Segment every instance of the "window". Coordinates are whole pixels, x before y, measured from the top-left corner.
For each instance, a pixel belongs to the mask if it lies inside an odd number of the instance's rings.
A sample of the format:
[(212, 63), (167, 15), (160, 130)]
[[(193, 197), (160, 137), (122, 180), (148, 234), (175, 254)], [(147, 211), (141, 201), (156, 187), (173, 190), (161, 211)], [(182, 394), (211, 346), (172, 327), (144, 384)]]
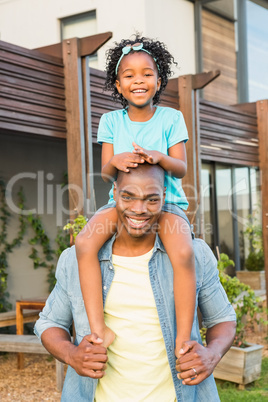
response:
[[(260, 215), (260, 201), (261, 197), (260, 192), (260, 180), (259, 171), (255, 168), (233, 166), (214, 163), (202, 163), (202, 196), (204, 227), (204, 239), (216, 254), (216, 246), (219, 246), (219, 251), (227, 254), (235, 261), (236, 270), (244, 269), (244, 262), (248, 254), (250, 248), (244, 233), (248, 221), (249, 215), (256, 210)], [(261, 222), (261, 215), (257, 217)]]
[[(89, 36), (97, 34), (97, 29), (96, 10), (68, 17), (61, 19), (61, 40), (68, 39), (76, 37), (80, 38)], [(89, 57), (89, 63), (90, 67), (98, 68), (98, 64), (97, 53)]]
[(249, 102), (255, 102), (255, 101), (268, 98), (268, 39), (268, 9), (256, 4), (251, 1), (247, 0), (246, 7), (246, 11), (247, 19), (246, 23), (247, 27), (247, 48), (248, 70), (248, 92)]

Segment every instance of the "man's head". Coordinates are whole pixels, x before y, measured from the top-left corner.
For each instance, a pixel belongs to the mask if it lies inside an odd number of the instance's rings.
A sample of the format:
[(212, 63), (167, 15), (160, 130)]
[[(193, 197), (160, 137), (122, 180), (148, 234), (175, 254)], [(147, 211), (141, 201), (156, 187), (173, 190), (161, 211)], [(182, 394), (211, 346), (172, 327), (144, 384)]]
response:
[(165, 199), (164, 176), (164, 170), (158, 165), (154, 165), (143, 163), (136, 168), (130, 169), (129, 173), (119, 171), (117, 180), (114, 184), (114, 198), (116, 202), (116, 207), (118, 215), (120, 229), (125, 229), (130, 236), (135, 238), (142, 237), (150, 233), (155, 233), (156, 226), (161, 213), (161, 209)]

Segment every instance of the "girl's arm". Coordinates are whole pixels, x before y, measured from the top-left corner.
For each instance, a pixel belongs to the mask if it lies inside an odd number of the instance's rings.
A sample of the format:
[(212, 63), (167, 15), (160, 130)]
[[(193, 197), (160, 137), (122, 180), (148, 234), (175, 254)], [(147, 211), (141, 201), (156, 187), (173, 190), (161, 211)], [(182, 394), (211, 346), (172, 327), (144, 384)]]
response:
[(154, 164), (159, 164), (165, 171), (169, 172), (173, 176), (178, 178), (182, 178), (185, 176), (187, 169), (187, 159), (186, 154), (185, 143), (181, 142), (174, 145), (168, 149), (168, 155), (157, 151), (146, 150), (133, 142), (134, 149), (133, 153), (140, 156), (149, 163)]
[(129, 168), (133, 168), (137, 167), (139, 163), (143, 163), (145, 159), (141, 156), (143, 155), (135, 154), (131, 152), (126, 152), (114, 155), (113, 144), (107, 143), (103, 143), (102, 146), (102, 177), (105, 182), (113, 182), (116, 178), (118, 169), (124, 172), (129, 172)]

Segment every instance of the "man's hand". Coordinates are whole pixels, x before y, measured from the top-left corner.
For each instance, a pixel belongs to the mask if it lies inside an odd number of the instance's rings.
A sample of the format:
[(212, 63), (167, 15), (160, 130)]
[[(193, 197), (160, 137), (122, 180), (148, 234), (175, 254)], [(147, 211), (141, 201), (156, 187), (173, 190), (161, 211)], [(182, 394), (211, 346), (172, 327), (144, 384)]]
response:
[(188, 341), (184, 343), (183, 347), (180, 352), (181, 356), (176, 361), (176, 369), (179, 373), (178, 378), (184, 380), (181, 382), (185, 385), (196, 385), (200, 383), (210, 375), (220, 360), (220, 355), (212, 350), (199, 344), (198, 342), (194, 341)]
[(139, 163), (144, 163), (144, 159), (141, 155), (135, 154), (131, 152), (125, 152), (118, 154), (114, 155), (111, 161), (112, 166), (113, 166), (118, 170), (125, 172), (129, 172), (129, 168), (135, 168), (137, 167)]
[(107, 353), (107, 349), (100, 345), (103, 341), (94, 334), (89, 334), (91, 335), (86, 335), (78, 346), (74, 345), (70, 349), (69, 353), (68, 364), (81, 376), (85, 376), (97, 379), (101, 378), (105, 375), (105, 371), (107, 367), (106, 363), (108, 359)]

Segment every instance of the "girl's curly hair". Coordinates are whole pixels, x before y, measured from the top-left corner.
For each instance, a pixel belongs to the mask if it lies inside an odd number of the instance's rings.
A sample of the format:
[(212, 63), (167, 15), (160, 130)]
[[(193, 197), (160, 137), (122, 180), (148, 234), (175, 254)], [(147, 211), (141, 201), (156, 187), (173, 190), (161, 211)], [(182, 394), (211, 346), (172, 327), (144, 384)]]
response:
[(161, 94), (165, 88), (168, 82), (168, 78), (172, 75), (171, 65), (173, 64), (177, 65), (173, 57), (169, 52), (163, 42), (136, 35), (134, 39), (124, 39), (119, 43), (115, 41), (115, 47), (107, 50), (106, 55), (106, 74), (105, 89), (112, 92), (112, 96), (115, 101), (120, 101), (124, 109), (127, 105), (127, 100), (117, 91), (115, 83), (117, 78), (117, 76), (115, 72), (118, 61), (122, 54), (122, 49), (127, 45), (133, 45), (136, 43), (142, 43), (144, 49), (148, 50), (154, 59), (155, 59), (158, 66), (158, 73), (161, 78), (161, 84), (160, 89), (156, 93), (153, 99), (153, 104), (159, 103)]

